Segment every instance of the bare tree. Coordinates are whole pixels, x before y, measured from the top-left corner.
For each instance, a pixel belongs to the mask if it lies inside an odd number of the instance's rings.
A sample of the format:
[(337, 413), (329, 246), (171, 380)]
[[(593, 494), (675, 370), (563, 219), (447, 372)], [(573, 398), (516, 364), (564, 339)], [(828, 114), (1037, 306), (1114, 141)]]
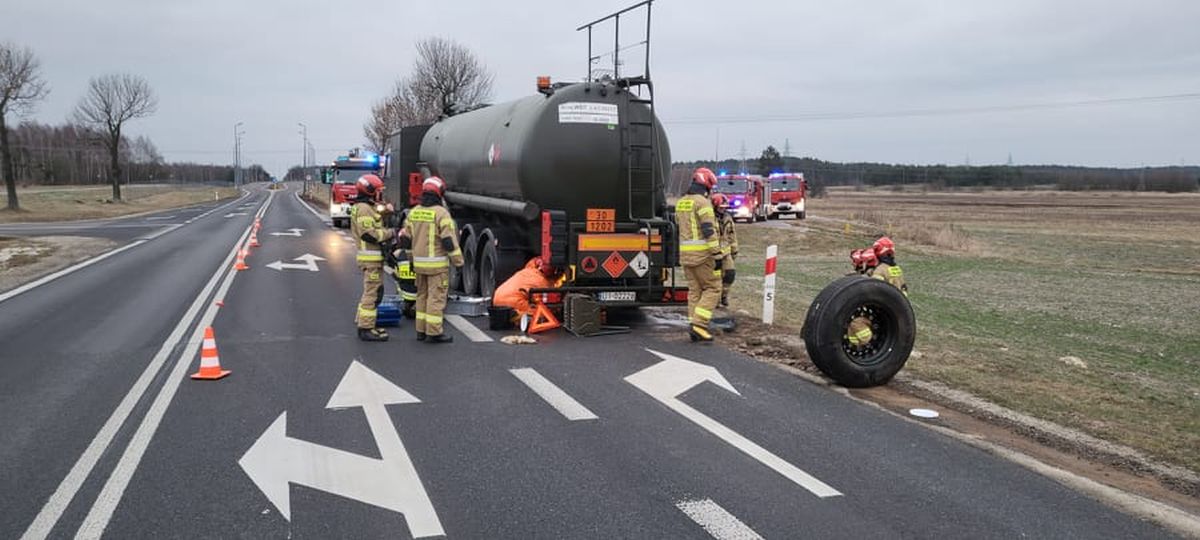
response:
[(110, 74), (91, 79), (88, 90), (75, 109), (73, 116), (75, 122), (94, 128), (101, 133), (101, 140), (108, 151), (110, 159), (109, 178), (112, 184), (114, 201), (121, 201), (120, 182), (120, 157), (123, 125), (128, 121), (148, 116), (155, 112), (158, 101), (148, 83), (140, 77), (129, 74)]
[(16, 173), (9, 143), (9, 131), (7, 125), (7, 115), (11, 111), (17, 114), (23, 114), (32, 110), (33, 104), (48, 95), (48, 89), (39, 74), (40, 63), (29, 48), (20, 48), (10, 43), (0, 43), (0, 165), (5, 181), (7, 192), (7, 207), (11, 210), (19, 210), (19, 204), (16, 189)]
[(418, 56), (411, 76), (397, 80), (390, 94), (372, 106), (371, 117), (362, 127), (368, 147), (378, 152), (383, 152), (389, 135), (405, 126), (431, 124), (444, 114), (476, 108), (492, 96), (493, 76), (476, 56), (465, 46), (444, 38), (432, 37), (419, 41), (416, 45)]
[(478, 58), (465, 46), (454, 41), (438, 37), (430, 37), (417, 42), (417, 59), (408, 86), (421, 103), (429, 103), (438, 107), (437, 113), (449, 112), (454, 108), (470, 108), (481, 104), (492, 96), (493, 76)]

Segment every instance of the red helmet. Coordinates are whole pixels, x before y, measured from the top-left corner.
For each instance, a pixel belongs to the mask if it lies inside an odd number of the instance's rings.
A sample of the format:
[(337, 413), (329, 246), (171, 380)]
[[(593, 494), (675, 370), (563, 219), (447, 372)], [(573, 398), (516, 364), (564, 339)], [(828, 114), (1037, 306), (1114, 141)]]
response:
[(709, 168), (701, 167), (695, 170), (692, 176), (692, 181), (702, 185), (711, 190), (717, 184), (717, 177)]
[(382, 193), (385, 188), (385, 184), (377, 175), (371, 174), (367, 174), (359, 177), (356, 183), (357, 193), (373, 198), (378, 198)]
[(851, 251), (850, 256), (852, 263), (855, 267), (860, 267), (863, 263), (862, 254), (864, 250), (860, 249), (856, 249)]
[(895, 252), (895, 243), (889, 238), (885, 236), (880, 238), (874, 243), (873, 248), (874, 254), (878, 257), (883, 257), (893, 255)]
[(862, 249), (860, 253), (861, 262), (865, 267), (869, 268), (877, 266), (879, 262), (875, 252), (870, 249)]
[(432, 176), (425, 179), (422, 184), (422, 192), (429, 192), (434, 193), (440, 197), (444, 196), (445, 190), (445, 182), (440, 178), (436, 176)]
[(711, 201), (714, 207), (723, 207), (728, 205), (729, 201), (727, 196), (723, 193), (714, 193), (711, 198)]

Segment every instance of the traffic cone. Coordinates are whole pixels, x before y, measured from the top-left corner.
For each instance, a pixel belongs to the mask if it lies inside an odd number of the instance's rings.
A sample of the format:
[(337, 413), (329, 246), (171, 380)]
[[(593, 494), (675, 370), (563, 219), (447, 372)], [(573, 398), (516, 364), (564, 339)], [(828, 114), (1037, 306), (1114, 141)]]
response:
[(200, 363), (199, 370), (195, 373), (191, 375), (191, 379), (204, 380), (214, 380), (222, 378), (230, 374), (230, 370), (223, 370), (220, 365), (218, 355), (214, 334), (212, 327), (206, 327), (200, 358)]
[(245, 262), (245, 258), (247, 254), (247, 250), (243, 248), (238, 251), (237, 256), (236, 263), (234, 269), (240, 271), (245, 270), (249, 270), (250, 268)]
[(550, 309), (542, 302), (536, 302), (536, 306), (534, 314), (529, 324), (527, 331), (528, 334), (534, 334), (558, 328), (562, 325), (561, 324)]
[(249, 247), (259, 247), (260, 243), (258, 242), (256, 232), (257, 226), (251, 233), (249, 240)]

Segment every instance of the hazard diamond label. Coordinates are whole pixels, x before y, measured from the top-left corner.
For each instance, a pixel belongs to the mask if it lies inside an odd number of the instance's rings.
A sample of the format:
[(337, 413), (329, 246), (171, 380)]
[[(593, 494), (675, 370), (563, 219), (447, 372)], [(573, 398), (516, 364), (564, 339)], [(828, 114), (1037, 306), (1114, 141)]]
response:
[(638, 277), (644, 277), (649, 270), (649, 259), (645, 252), (640, 252), (629, 261), (629, 266)]
[(602, 266), (613, 278), (617, 278), (624, 272), (628, 265), (624, 258), (618, 252), (614, 251), (606, 259), (602, 264)]

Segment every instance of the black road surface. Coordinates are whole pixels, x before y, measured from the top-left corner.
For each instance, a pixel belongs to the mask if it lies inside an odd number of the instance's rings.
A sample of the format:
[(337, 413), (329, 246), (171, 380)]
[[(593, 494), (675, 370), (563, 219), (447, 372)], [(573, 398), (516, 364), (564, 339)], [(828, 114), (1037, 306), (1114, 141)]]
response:
[[(626, 335), (584, 339), (553, 332), (531, 347), (502, 345), (499, 334), (446, 327), (457, 340), (448, 346), (417, 343), (406, 320), (387, 343), (360, 343), (352, 322), (360, 285), (352, 240), (330, 227), (288, 191), (258, 191), (208, 214), (205, 207), (157, 229), (137, 229), (148, 217), (106, 223), (102, 235), (132, 241), (177, 224), (176, 228), (124, 252), (0, 303), (0, 538), (82, 537), (137, 538), (409, 538), (414, 517), (418, 534), (466, 538), (874, 538), (912, 537), (961, 538), (1156, 538), (1170, 535), (1018, 466), (719, 347), (695, 346), (679, 336), (642, 330)], [(221, 364), (233, 374), (219, 381), (192, 381), (202, 327), (212, 317)], [(248, 272), (230, 272), (231, 252), (270, 197)], [(667, 372), (654, 388), (673, 388), (660, 400), (627, 378), (650, 367)], [(558, 389), (559, 398), (544, 399), (512, 371), (525, 367)], [(372, 375), (330, 403), (347, 373)], [(798, 482), (767, 466), (767, 462), (808, 475)], [(563, 414), (550, 401), (587, 408)], [(433, 513), (423, 513), (422, 490)]]

